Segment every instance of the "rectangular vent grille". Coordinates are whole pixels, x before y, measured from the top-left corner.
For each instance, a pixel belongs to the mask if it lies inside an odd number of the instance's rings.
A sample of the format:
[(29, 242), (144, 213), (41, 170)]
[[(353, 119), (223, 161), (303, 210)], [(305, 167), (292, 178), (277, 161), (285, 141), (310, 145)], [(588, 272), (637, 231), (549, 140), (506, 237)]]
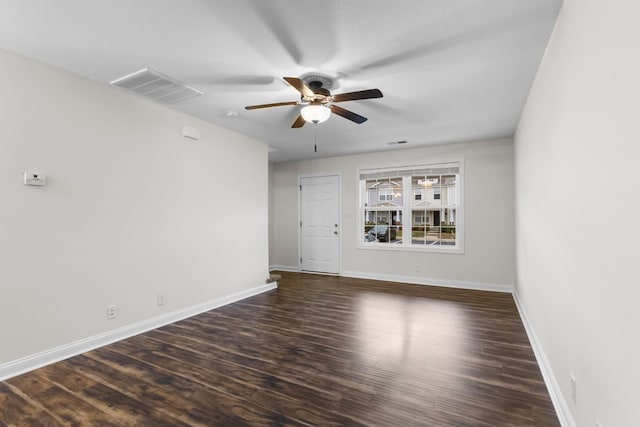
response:
[(109, 82), (110, 84), (124, 88), (163, 103), (173, 104), (205, 94), (202, 92), (185, 85), (156, 71), (146, 68)]

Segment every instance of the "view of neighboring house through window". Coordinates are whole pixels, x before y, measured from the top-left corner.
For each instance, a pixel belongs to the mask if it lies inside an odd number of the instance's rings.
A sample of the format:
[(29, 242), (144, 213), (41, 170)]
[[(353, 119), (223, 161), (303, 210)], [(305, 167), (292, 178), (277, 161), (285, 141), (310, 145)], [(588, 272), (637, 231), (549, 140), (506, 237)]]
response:
[(424, 250), (453, 251), (461, 251), (463, 246), (461, 228), (458, 220), (461, 216), (462, 205), (461, 168), (461, 162), (452, 162), (388, 169), (360, 170), (360, 191), (362, 227), (361, 244), (368, 247), (420, 248)]
[(366, 241), (373, 242), (396, 243), (402, 239), (402, 219), (403, 197), (403, 179), (400, 177), (387, 177), (389, 178), (370, 180), (366, 181), (366, 192), (368, 199), (366, 203), (365, 214), (365, 223), (364, 228)]

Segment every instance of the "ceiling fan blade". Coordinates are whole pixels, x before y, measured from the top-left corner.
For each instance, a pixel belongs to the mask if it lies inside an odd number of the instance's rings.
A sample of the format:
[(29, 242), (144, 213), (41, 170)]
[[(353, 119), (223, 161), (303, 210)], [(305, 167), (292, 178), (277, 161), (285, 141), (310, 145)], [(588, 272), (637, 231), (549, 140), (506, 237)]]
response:
[(328, 108), (330, 108), (332, 112), (356, 123), (360, 124), (368, 120), (367, 118), (352, 112), (336, 105), (332, 105)]
[(378, 89), (371, 89), (365, 90), (345, 93), (334, 95), (332, 97), (334, 102), (341, 102), (353, 100), (369, 99), (374, 98), (379, 98), (383, 97), (382, 92)]
[(314, 97), (315, 93), (308, 87), (305, 84), (302, 80), (296, 77), (283, 77), (284, 80), (297, 90), (304, 96), (309, 97)]
[(248, 106), (245, 107), (246, 110), (252, 110), (256, 109), (273, 107), (280, 106), (294, 105), (298, 105), (298, 101), (290, 101), (286, 102), (283, 102), (267, 104), (256, 105)]
[(294, 128), (299, 128), (303, 127), (306, 122), (302, 116), (300, 115), (299, 115), (291, 127)]

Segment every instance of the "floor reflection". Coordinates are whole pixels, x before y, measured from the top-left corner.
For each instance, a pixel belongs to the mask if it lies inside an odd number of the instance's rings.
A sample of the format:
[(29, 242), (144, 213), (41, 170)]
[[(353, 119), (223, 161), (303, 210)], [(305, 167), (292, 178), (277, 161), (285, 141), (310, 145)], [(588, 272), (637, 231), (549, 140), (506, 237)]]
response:
[(465, 351), (467, 333), (466, 316), (465, 310), (450, 302), (395, 295), (374, 293), (363, 293), (358, 299), (356, 312), (358, 332), (364, 338), (358, 341), (358, 350), (370, 357), (374, 357), (385, 364), (400, 364), (406, 367), (425, 367), (430, 359), (440, 354), (459, 354)]

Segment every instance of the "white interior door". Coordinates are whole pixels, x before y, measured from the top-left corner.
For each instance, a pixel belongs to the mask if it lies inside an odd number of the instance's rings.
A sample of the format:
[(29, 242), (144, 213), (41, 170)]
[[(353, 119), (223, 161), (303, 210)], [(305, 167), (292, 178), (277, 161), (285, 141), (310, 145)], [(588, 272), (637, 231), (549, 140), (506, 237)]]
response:
[(340, 184), (338, 175), (316, 177), (304, 177), (300, 179), (300, 269), (307, 271), (330, 273), (339, 273), (340, 231), (340, 211), (339, 196)]

